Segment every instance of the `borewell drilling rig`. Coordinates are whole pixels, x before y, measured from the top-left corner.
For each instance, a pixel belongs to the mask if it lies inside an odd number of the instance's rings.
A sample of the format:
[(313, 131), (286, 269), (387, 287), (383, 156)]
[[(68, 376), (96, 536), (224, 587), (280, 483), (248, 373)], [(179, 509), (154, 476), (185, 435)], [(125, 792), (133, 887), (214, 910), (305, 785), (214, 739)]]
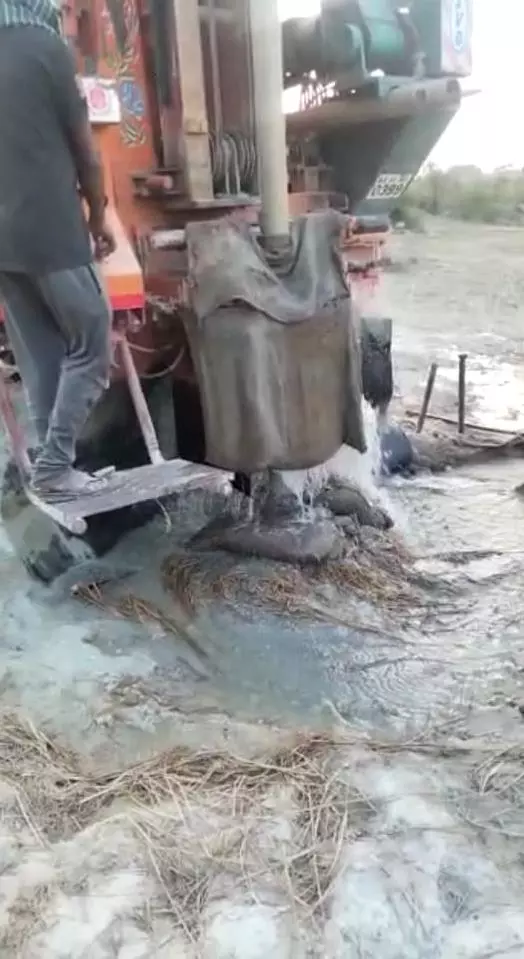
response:
[[(48, 582), (77, 560), (80, 542), (86, 554), (101, 555), (123, 532), (149, 515), (147, 504), (177, 489), (235, 475), (237, 485), (249, 492), (249, 477), (258, 472), (310, 468), (329, 458), (344, 441), (362, 449), (361, 391), (374, 406), (387, 406), (392, 392), (389, 322), (362, 327), (361, 350), (351, 327), (350, 295), (363, 283), (376, 282), (389, 229), (389, 214), (461, 105), (461, 79), (471, 73), (472, 0), (414, 0), (403, 6), (393, 0), (322, 0), (318, 16), (279, 21), (277, 0), (65, 0), (62, 33), (73, 50), (105, 172), (110, 216), (119, 246), (102, 268), (114, 315), (115, 366), (111, 385), (90, 419), (77, 453), (84, 468), (116, 467), (114, 488), (83, 503), (46, 508), (47, 533), (34, 535), (43, 520), (25, 496), (23, 479), (29, 467), (26, 445), (14, 413), (7, 374), (0, 378), (0, 414), (14, 454), (4, 476), (2, 515), (7, 525), (17, 519), (16, 549), (32, 572)], [(296, 110), (283, 114), (283, 89), (296, 90)]]

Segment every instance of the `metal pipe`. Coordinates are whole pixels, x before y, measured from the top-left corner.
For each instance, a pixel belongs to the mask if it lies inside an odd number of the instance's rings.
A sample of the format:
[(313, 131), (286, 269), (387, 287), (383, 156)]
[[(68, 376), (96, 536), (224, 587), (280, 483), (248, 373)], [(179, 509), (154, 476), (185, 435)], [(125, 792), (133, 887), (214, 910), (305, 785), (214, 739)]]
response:
[(181, 113), (180, 128), (181, 135), (179, 147), (184, 160), (185, 183), (190, 202), (211, 202), (214, 197), (211, 158), (209, 144), (209, 128), (206, 103), (200, 15), (200, 6), (197, 0), (172, 0), (174, 12), (174, 32)]
[(157, 435), (142, 388), (128, 341), (125, 334), (119, 333), (114, 336), (119, 346), (125, 372), (132, 400), (137, 416), (142, 434), (151, 463), (155, 465), (165, 462), (164, 458), (161, 452)]
[(222, 95), (220, 79), (220, 62), (218, 46), (217, 13), (216, 5), (216, 0), (209, 0), (208, 5), (205, 9), (208, 15), (209, 43), (212, 80), (213, 112), (213, 127), (215, 134), (222, 134), (223, 128)]
[(0, 420), (2, 421), (10, 443), (12, 453), (21, 475), (24, 482), (27, 480), (31, 473), (31, 464), (28, 453), (23, 432), (19, 425), (12, 400), (9, 386), (6, 377), (0, 368)]
[(461, 436), (465, 431), (465, 417), (466, 395), (466, 370), (467, 354), (463, 353), (459, 355), (459, 370), (458, 393), (458, 432)]
[(432, 363), (429, 372), (422, 404), (418, 418), (416, 429), (417, 434), (421, 433), (424, 426), (433, 390), (438, 367), (437, 363)]
[[(519, 432), (505, 428), (499, 427), (492, 427), (481, 424), (469, 422), (465, 421), (465, 428), (481, 432), (515, 438), (520, 436)], [(432, 420), (453, 426), (457, 424), (455, 418), (437, 414), (431, 414), (427, 413), (426, 419)], [(404, 410), (406, 417), (412, 417), (417, 415), (416, 411), (409, 409)]]
[(256, 141), (258, 163), (259, 192), (261, 199), (261, 228), (266, 246), (278, 249), (287, 247), (289, 240), (289, 227), (286, 122), (283, 110), (283, 70), (282, 33), (277, 0), (250, 0), (250, 18), (252, 49)]

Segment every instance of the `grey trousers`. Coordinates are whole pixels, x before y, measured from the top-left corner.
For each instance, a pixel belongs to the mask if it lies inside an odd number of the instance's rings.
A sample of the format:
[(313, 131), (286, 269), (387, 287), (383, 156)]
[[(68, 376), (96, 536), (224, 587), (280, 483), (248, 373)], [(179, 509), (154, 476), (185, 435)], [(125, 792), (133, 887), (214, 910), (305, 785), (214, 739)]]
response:
[(94, 265), (37, 276), (29, 274), (0, 271), (0, 300), (4, 303), (7, 334), (21, 377), (40, 448), (34, 467), (34, 482), (46, 482), (61, 475), (73, 465), (76, 453), (76, 444), (92, 409), (109, 382), (111, 359), (110, 331), (111, 321), (110, 309)]

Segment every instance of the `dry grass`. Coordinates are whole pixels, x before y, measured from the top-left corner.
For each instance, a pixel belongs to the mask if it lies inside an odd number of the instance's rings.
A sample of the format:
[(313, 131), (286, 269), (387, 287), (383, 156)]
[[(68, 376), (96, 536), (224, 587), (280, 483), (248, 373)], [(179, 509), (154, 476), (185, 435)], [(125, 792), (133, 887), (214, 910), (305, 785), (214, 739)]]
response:
[[(301, 621), (332, 623), (355, 628), (354, 613), (349, 618), (344, 608), (346, 598), (353, 597), (373, 603), (399, 618), (414, 607), (428, 606), (428, 585), (421, 576), (412, 573), (412, 559), (396, 536), (377, 533), (365, 542), (348, 549), (343, 560), (302, 567), (296, 567), (283, 563), (272, 563), (270, 572), (258, 564), (252, 567), (229, 557), (217, 559), (214, 553), (200, 552), (172, 554), (164, 562), (161, 573), (166, 591), (174, 601), (170, 615), (156, 605), (132, 593), (114, 598), (104, 589), (96, 585), (77, 588), (76, 597), (114, 615), (136, 622), (157, 624), (166, 632), (185, 637), (198, 655), (208, 657), (209, 653), (187, 633), (188, 626), (202, 607), (215, 601), (226, 603), (238, 612), (263, 609)], [(334, 598), (327, 602), (325, 591), (327, 587), (335, 590), (338, 602)]]
[(180, 626), (176, 621), (165, 614), (155, 605), (133, 594), (127, 594), (116, 599), (110, 599), (105, 591), (97, 583), (88, 586), (82, 585), (75, 589), (75, 596), (85, 602), (105, 612), (109, 612), (117, 617), (141, 623), (153, 623), (160, 626), (166, 632), (178, 632)]
[(166, 589), (183, 608), (194, 614), (202, 603), (214, 600), (222, 600), (230, 604), (243, 603), (250, 606), (265, 607), (296, 615), (304, 615), (307, 585), (302, 572), (293, 567), (277, 563), (273, 572), (249, 574), (244, 564), (235, 564), (225, 572), (209, 569), (206, 554), (191, 556), (171, 556), (164, 562), (163, 577)]
[[(382, 742), (341, 727), (340, 735), (295, 734), (266, 755), (248, 759), (224, 753), (177, 748), (114, 772), (98, 774), (84, 767), (77, 757), (29, 723), (7, 715), (0, 720), (0, 779), (14, 787), (19, 815), (43, 850), (56, 841), (70, 838), (94, 823), (108, 830), (107, 856), (110, 869), (119, 868), (110, 845), (111, 830), (125, 829), (134, 837), (142, 865), (155, 881), (159, 896), (147, 907), (168, 915), (189, 940), (198, 941), (203, 910), (215, 897), (240, 895), (244, 901), (283, 902), (300, 923), (323, 920), (349, 841), (366, 830), (369, 817), (376, 811), (372, 801), (352, 784), (352, 744), (386, 758), (407, 752), (439, 759), (465, 760), (473, 778), (456, 810), (474, 828), (524, 838), (492, 815), (483, 814), (482, 799), (496, 793), (497, 809), (511, 805), (518, 821), (524, 807), (523, 746), (517, 744), (498, 750), (486, 743), (452, 740), (450, 729), (432, 730), (406, 743)], [(36, 885), (32, 893), (23, 891), (12, 911), (11, 942), (24, 942), (35, 930), (55, 890)]]
[(464, 819), (477, 829), (493, 834), (498, 834), (513, 840), (524, 840), (524, 745), (512, 744), (487, 751), (475, 764), (471, 772), (471, 792), (466, 798), (460, 811)]
[(23, 954), (23, 950), (29, 940), (43, 929), (43, 916), (53, 900), (53, 891), (47, 883), (37, 884), (20, 891), (9, 911), (9, 925), (4, 934), (0, 934), (0, 947), (2, 956), (19, 959)]
[[(202, 636), (194, 634), (190, 621), (197, 611), (183, 606), (172, 610), (173, 614), (169, 615), (155, 604), (131, 593), (112, 597), (97, 584), (79, 586), (74, 590), (76, 598), (118, 618), (125, 619), (132, 622), (158, 626), (163, 632), (184, 640), (196, 656), (201, 665), (203, 674), (207, 674), (207, 663), (211, 652)], [(191, 666), (196, 669), (194, 661)]]
[(395, 538), (388, 539), (384, 534), (376, 538), (364, 548), (357, 546), (348, 551), (343, 561), (320, 566), (315, 570), (314, 577), (320, 583), (334, 585), (342, 597), (350, 593), (392, 610), (402, 607), (420, 604), (423, 599), (411, 573), (411, 559), (400, 542)]
[[(210, 889), (219, 877), (252, 898), (264, 887), (285, 894), (291, 908), (305, 910), (311, 918), (321, 911), (334, 881), (344, 844), (367, 817), (371, 806), (351, 784), (349, 771), (339, 757), (335, 765), (336, 743), (332, 737), (313, 735), (297, 736), (270, 755), (249, 759), (215, 752), (175, 749), (115, 772), (98, 775), (84, 769), (78, 759), (29, 723), (5, 715), (0, 724), (0, 778), (15, 787), (20, 815), (42, 848), (59, 839), (70, 838), (93, 822), (120, 821), (131, 827), (177, 923), (191, 936)], [(284, 797), (290, 832), (285, 838), (277, 834), (282, 817), (278, 799)]]
[(209, 563), (209, 554), (173, 555), (165, 561), (163, 569), (164, 585), (180, 606), (193, 616), (202, 603), (220, 600), (232, 605), (265, 608), (309, 620), (333, 620), (332, 610), (326, 606), (321, 590), (328, 585), (336, 588), (342, 602), (349, 595), (358, 596), (392, 610), (423, 603), (423, 595), (410, 570), (411, 560), (398, 540), (381, 536), (364, 548), (360, 545), (348, 550), (343, 560), (299, 568), (281, 563), (274, 563), (271, 573), (249, 570), (244, 563), (235, 563), (224, 572), (219, 572)]

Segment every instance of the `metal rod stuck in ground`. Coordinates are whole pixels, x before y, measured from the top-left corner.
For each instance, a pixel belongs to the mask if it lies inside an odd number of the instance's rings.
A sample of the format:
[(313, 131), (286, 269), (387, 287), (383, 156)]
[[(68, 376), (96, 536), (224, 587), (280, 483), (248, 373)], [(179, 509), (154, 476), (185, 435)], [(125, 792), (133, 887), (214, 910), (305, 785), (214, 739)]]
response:
[(459, 354), (459, 371), (458, 394), (458, 433), (462, 435), (465, 430), (465, 408), (466, 386), (466, 370), (467, 354)]
[(422, 404), (417, 422), (416, 431), (417, 433), (421, 433), (425, 422), (433, 390), (438, 367), (437, 363), (432, 363), (429, 372), (427, 380)]

